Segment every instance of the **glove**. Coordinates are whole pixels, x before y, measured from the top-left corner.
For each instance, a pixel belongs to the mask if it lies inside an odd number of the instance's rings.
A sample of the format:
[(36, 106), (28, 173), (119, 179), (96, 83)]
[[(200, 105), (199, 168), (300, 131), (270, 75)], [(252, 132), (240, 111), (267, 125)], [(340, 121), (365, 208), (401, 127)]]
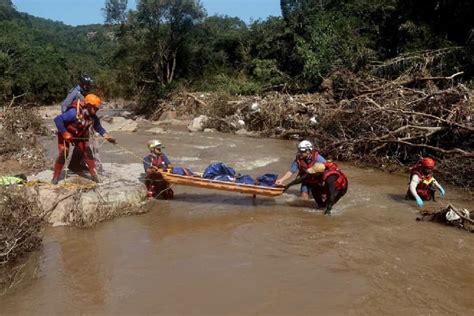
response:
[(67, 131), (63, 133), (62, 136), (65, 141), (70, 142), (73, 138), (72, 134)]
[(418, 195), (416, 198), (416, 203), (418, 207), (422, 208), (424, 206), (424, 202), (422, 200)]
[(439, 190), (442, 197), (444, 197), (446, 193), (443, 187), (440, 187)]
[(109, 142), (113, 144), (115, 144), (118, 142), (115, 140), (116, 139), (110, 136), (108, 136), (104, 138)]

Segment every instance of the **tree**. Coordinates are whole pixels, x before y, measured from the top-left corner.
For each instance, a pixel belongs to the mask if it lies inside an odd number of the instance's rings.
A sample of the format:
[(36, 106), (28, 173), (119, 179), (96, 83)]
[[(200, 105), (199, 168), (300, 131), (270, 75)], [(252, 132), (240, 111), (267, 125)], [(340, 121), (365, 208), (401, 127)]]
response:
[(122, 71), (122, 78), (135, 85), (134, 89), (141, 92), (146, 104), (153, 104), (158, 96), (170, 85), (186, 63), (179, 60), (188, 49), (188, 44), (186, 40), (195, 26), (205, 16), (205, 12), (198, 0), (138, 0), (137, 5), (137, 10), (130, 10), (127, 19), (116, 34), (119, 42), (119, 50), (114, 58)]
[(105, 7), (102, 9), (105, 15), (105, 23), (108, 24), (123, 24), (126, 20), (126, 13), (128, 0), (106, 0)]

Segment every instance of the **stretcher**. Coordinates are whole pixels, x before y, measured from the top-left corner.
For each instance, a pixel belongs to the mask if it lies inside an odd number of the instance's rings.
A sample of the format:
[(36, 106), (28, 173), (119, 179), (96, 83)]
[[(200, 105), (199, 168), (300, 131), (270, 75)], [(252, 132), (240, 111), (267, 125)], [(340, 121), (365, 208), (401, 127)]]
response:
[(244, 194), (259, 195), (273, 197), (281, 195), (284, 191), (284, 187), (272, 187), (253, 185), (230, 182), (208, 179), (197, 176), (189, 176), (173, 174), (167, 171), (159, 171), (164, 180), (171, 184), (190, 186), (211, 189), (220, 190), (243, 193)]

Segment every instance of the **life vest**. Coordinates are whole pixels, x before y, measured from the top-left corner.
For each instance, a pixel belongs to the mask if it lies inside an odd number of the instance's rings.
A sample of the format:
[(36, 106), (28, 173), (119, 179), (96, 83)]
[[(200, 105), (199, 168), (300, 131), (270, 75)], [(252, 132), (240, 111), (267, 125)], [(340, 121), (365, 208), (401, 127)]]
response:
[(164, 161), (163, 156), (161, 155), (153, 155), (152, 162), (151, 160), (151, 165), (159, 168), (163, 166), (162, 165)]
[[(433, 184), (435, 180), (435, 178), (431, 175), (426, 175), (422, 172), (422, 168), (421, 165), (415, 165), (410, 171), (410, 183), (414, 175), (416, 175), (419, 177), (420, 181), (416, 188), (416, 191), (419, 196), (424, 200), (429, 200), (433, 198)], [(409, 187), (407, 195), (412, 196)]]
[(90, 129), (94, 122), (94, 118), (86, 111), (85, 111), (79, 98), (76, 102), (75, 100), (67, 110), (74, 108), (76, 109), (76, 122), (71, 122), (66, 124), (66, 129), (77, 138), (88, 138)]
[[(312, 167), (317, 161), (317, 159), (319, 155), (318, 151), (314, 150), (313, 150), (311, 154), (311, 157), (309, 162), (304, 158), (298, 155), (295, 159), (298, 165), (299, 172), (298, 175), (301, 176), (307, 174), (306, 170)], [(303, 183), (306, 184), (314, 184), (318, 183), (317, 176), (310, 176), (305, 179)]]
[(330, 163), (325, 163), (326, 167), (326, 171), (323, 173), (322, 180), (322, 186), (324, 186), (328, 178), (333, 175), (337, 175), (337, 180), (336, 178), (335, 186), (336, 190), (340, 191), (341, 190), (347, 189), (348, 183), (347, 177), (345, 175), (337, 166), (335, 163), (329, 162)]

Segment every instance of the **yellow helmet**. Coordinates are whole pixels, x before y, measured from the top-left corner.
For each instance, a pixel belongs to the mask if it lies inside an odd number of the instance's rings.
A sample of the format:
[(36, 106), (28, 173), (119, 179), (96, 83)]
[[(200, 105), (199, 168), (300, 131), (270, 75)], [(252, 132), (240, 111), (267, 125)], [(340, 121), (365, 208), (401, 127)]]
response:
[(85, 105), (90, 105), (95, 107), (98, 108), (100, 107), (102, 102), (100, 98), (97, 95), (93, 94), (87, 94), (84, 100)]

